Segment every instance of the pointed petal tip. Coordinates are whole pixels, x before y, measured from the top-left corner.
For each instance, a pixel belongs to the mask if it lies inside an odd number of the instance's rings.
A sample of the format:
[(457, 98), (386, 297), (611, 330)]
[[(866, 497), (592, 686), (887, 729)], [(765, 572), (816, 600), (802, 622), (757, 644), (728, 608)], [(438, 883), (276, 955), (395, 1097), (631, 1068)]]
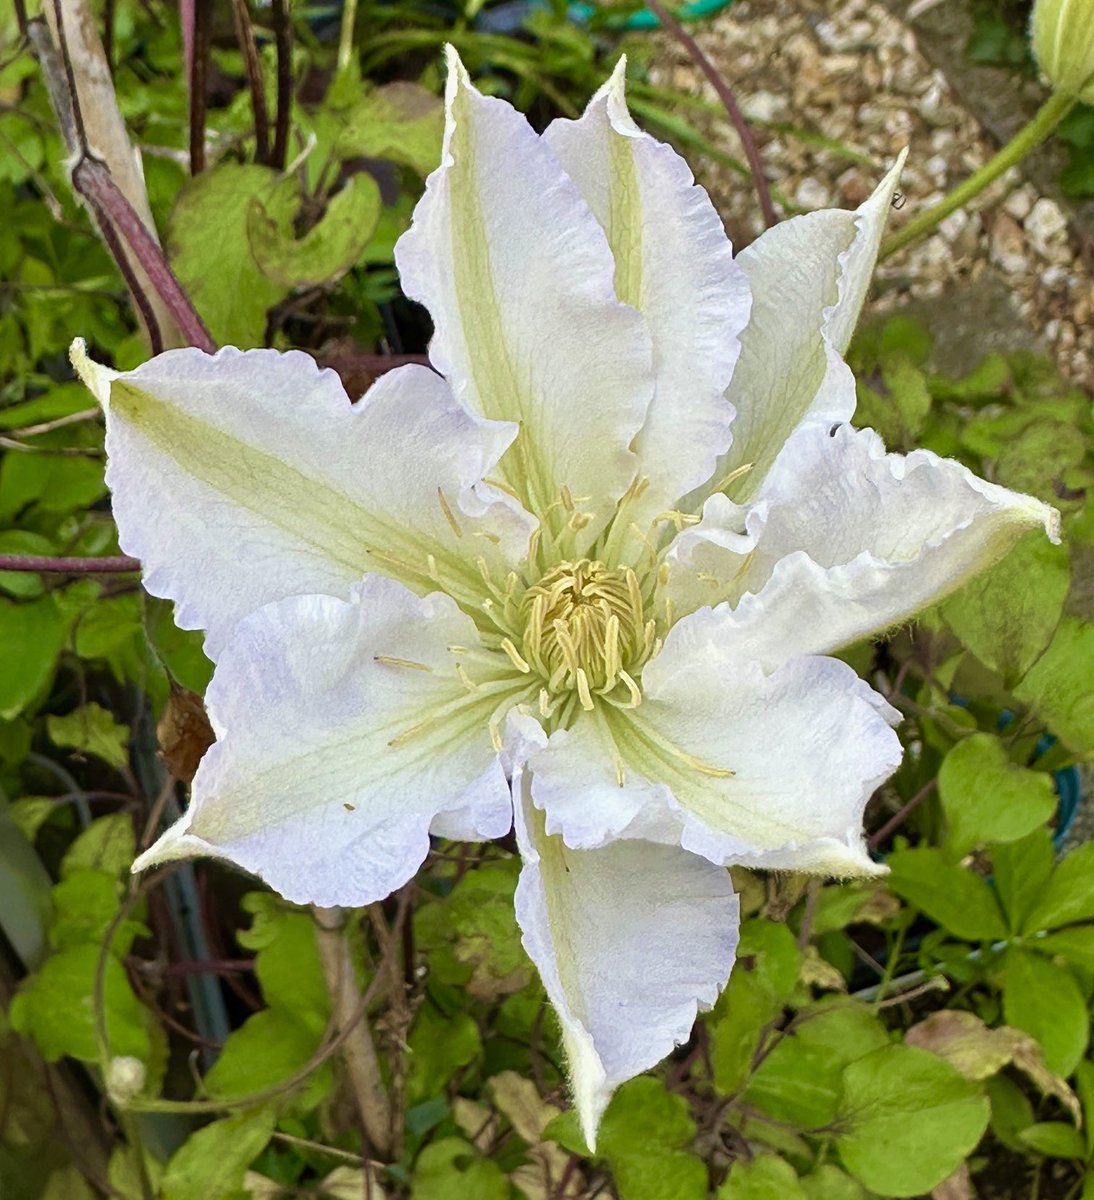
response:
[(1058, 510), (1050, 506), (1044, 505), (1043, 523), (1046, 534), (1052, 544), (1057, 545), (1061, 544), (1061, 515)]
[(69, 360), (80, 381), (90, 390), (104, 411), (108, 406), (111, 381), (118, 376), (116, 372), (95, 362), (88, 354), (86, 342), (82, 337), (76, 337), (72, 342), (69, 349)]
[(218, 856), (218, 849), (203, 839), (188, 832), (188, 818), (184, 817), (171, 826), (146, 850), (135, 859), (130, 869), (132, 874), (138, 874), (169, 862), (204, 856)]

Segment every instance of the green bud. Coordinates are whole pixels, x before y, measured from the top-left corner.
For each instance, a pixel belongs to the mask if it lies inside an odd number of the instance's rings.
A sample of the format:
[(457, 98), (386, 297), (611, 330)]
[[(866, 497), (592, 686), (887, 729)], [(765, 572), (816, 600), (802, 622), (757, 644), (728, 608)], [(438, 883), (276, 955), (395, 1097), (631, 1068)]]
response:
[(1094, 103), (1094, 0), (1036, 0), (1031, 18), (1031, 36), (1034, 55), (1056, 91), (1075, 96), (1088, 103)]

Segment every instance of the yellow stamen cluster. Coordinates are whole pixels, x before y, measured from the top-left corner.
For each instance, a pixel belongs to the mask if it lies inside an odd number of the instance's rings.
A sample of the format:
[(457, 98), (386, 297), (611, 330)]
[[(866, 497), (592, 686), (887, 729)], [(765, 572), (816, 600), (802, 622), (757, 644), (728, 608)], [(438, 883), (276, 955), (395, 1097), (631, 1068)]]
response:
[(635, 677), (656, 648), (656, 623), (645, 616), (646, 606), (637, 576), (631, 569), (613, 570), (592, 559), (561, 563), (525, 591), (519, 605), (524, 634), (519, 649), (511, 640), (502, 647), (519, 669), (539, 675), (544, 683), (545, 699), (575, 693), (583, 709), (592, 710), (594, 694), (607, 697), (618, 689), (625, 704), (636, 707), (642, 697)]

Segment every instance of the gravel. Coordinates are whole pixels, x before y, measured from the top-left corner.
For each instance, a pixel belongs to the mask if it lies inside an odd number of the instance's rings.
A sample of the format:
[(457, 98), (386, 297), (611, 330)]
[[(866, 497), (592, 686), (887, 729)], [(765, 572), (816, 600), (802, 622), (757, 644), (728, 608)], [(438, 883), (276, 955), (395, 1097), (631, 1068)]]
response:
[[(692, 27), (696, 38), (729, 83), (750, 121), (783, 216), (828, 205), (853, 206), (861, 202), (902, 147), (911, 147), (901, 186), (903, 206), (891, 216), (894, 229), (933, 203), (988, 160), (998, 147), (955, 96), (947, 78), (920, 53), (914, 31), (875, 0), (738, 0), (734, 6), (709, 23)], [(990, 318), (1005, 332), (1011, 323), (1024, 329), (1014, 344), (1029, 344), (1029, 330), (1069, 378), (1089, 391), (1094, 389), (1094, 278), (1081, 253), (1079, 238), (1062, 206), (1012, 169), (977, 199), (973, 210), (953, 214), (933, 234), (879, 266), (872, 312), (892, 311), (914, 301), (922, 314), (924, 301), (956, 297), (987, 285), (1004, 298)], [(745, 245), (762, 230), (751, 182), (727, 168), (704, 161), (696, 166), (700, 180), (710, 191), (736, 244)], [(651, 78), (714, 101), (714, 91), (678, 44), (662, 34)], [(711, 117), (705, 132), (727, 153), (744, 160), (739, 141), (724, 117)]]

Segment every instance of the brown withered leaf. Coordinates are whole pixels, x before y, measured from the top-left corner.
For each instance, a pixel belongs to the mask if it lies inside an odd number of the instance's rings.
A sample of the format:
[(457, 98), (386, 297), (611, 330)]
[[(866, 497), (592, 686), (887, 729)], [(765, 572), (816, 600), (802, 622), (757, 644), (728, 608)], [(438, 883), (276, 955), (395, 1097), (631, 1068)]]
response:
[(157, 738), (165, 764), (172, 775), (187, 783), (191, 781), (203, 756), (216, 739), (207, 716), (201, 695), (175, 685), (171, 691), (163, 714), (157, 726)]
[(980, 1018), (969, 1012), (951, 1010), (934, 1013), (910, 1029), (905, 1037), (907, 1044), (925, 1049), (946, 1058), (965, 1078), (975, 1081), (985, 1080), (1010, 1064), (1024, 1072), (1044, 1094), (1055, 1096), (1070, 1112), (1077, 1125), (1081, 1124), (1081, 1110), (1078, 1099), (1064, 1079), (1047, 1068), (1040, 1047), (1034, 1038), (1020, 1030), (1007, 1026), (990, 1029)]

